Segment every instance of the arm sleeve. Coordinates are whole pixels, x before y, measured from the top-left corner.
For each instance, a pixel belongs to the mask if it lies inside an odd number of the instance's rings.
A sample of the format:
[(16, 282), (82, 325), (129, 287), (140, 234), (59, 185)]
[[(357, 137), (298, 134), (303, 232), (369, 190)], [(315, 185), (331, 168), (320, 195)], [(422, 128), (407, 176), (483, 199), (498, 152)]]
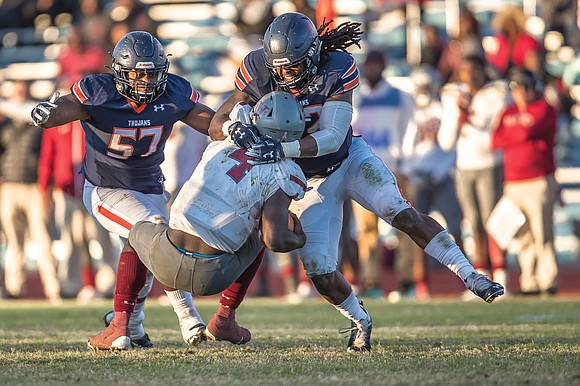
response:
[(344, 141), (349, 130), (353, 112), (353, 108), (350, 103), (343, 101), (329, 101), (324, 104), (321, 111), (320, 120), (320, 130), (311, 135), (317, 143), (318, 151), (316, 156), (320, 156), (336, 152), (340, 147)]

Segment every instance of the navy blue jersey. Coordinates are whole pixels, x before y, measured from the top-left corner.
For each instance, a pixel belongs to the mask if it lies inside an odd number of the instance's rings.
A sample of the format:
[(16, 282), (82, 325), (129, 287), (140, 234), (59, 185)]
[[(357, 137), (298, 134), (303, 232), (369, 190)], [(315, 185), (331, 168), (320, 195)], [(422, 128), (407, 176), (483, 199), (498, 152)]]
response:
[[(359, 75), (355, 60), (350, 54), (338, 51), (333, 51), (323, 55), (317, 75), (308, 85), (307, 91), (295, 96), (300, 102), (303, 108), (306, 119), (305, 136), (320, 130), (320, 113), (323, 105), (329, 97), (354, 90), (359, 84)], [(274, 80), (271, 71), (266, 67), (263, 48), (251, 52), (246, 56), (237, 72), (235, 82), (236, 88), (248, 94), (257, 101), (266, 94), (272, 91), (281, 90), (280, 86)], [(352, 141), (352, 128), (350, 128), (345, 140), (337, 152), (314, 158), (299, 158), (294, 160), (302, 169), (307, 177), (329, 174), (344, 159), (348, 156), (348, 149)]]
[(83, 171), (88, 181), (97, 186), (128, 189), (146, 193), (161, 194), (163, 190), (163, 177), (160, 166), (164, 159), (164, 147), (175, 122), (182, 119), (192, 109), (199, 99), (199, 95), (191, 86), (187, 80), (172, 74), (168, 75), (166, 91), (152, 103), (139, 105), (123, 96), (116, 91), (114, 79), (112, 74), (87, 75), (72, 86), (71, 90), (76, 97), (90, 113), (91, 117), (81, 122), (86, 136), (86, 152), (83, 164)]

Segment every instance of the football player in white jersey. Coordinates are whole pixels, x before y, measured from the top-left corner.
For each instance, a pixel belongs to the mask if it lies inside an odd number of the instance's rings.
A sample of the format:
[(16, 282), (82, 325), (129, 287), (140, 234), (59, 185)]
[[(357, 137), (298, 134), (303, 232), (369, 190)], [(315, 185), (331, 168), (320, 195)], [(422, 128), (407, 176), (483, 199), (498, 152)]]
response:
[[(235, 311), (241, 302), (262, 259), (264, 246), (276, 252), (287, 252), (305, 245), (306, 237), (296, 215), (288, 211), (291, 202), (302, 198), (306, 190), (306, 178), (298, 165), (289, 159), (262, 165), (253, 165), (252, 159), (245, 154), (246, 150), (229, 141), (217, 141), (210, 144), (191, 177), (184, 185), (171, 207), (169, 225), (143, 221), (133, 225), (124, 252), (130, 252), (133, 258), (125, 260), (129, 268), (123, 271), (127, 277), (117, 280), (116, 299), (131, 304), (136, 300), (138, 293), (145, 282), (147, 269), (151, 271), (167, 290), (179, 289), (199, 295), (212, 295), (223, 291), (218, 310), (206, 327), (205, 332), (208, 340), (226, 340), (236, 344), (247, 343), (251, 337), (250, 332), (235, 322)], [(263, 97), (254, 108), (253, 120), (260, 134), (281, 142), (299, 140), (305, 127), (305, 118), (301, 107), (290, 93), (274, 92)], [(130, 347), (128, 323), (130, 312), (115, 309), (114, 318), (105, 330), (89, 339), (87, 343), (91, 349), (122, 350)], [(238, 285), (237, 292), (230, 291), (232, 283)]]
[(469, 289), (488, 302), (503, 294), (504, 288), (476, 272), (447, 232), (432, 218), (413, 209), (401, 193), (392, 172), (373, 152), (363, 139), (351, 136), (352, 92), (360, 83), (355, 60), (345, 49), (353, 44), (358, 44), (361, 34), (356, 23), (346, 22), (333, 29), (327, 29), (328, 23), (317, 29), (309, 18), (299, 13), (287, 13), (279, 16), (270, 24), (263, 38), (264, 47), (249, 53), (244, 59), (236, 77), (236, 88), (212, 118), (209, 133), (212, 139), (223, 139), (244, 129), (248, 137), (253, 136), (251, 127), (232, 122), (230, 113), (239, 101), (252, 104), (273, 90), (289, 90), (300, 102), (308, 117), (308, 126), (302, 139), (281, 143), (265, 138), (249, 146), (248, 154), (257, 158), (257, 162), (275, 162), (281, 157), (294, 158), (308, 177), (309, 189), (304, 199), (292, 204), (303, 225), (308, 240), (299, 253), (304, 266), (319, 293), (351, 322), (348, 351), (370, 351), (372, 323), (369, 313), (362, 307), (348, 282), (337, 269), (339, 239), (342, 226), (342, 206), (345, 199), (352, 199), (380, 216), (383, 220), (409, 235), (415, 243), (461, 278)]

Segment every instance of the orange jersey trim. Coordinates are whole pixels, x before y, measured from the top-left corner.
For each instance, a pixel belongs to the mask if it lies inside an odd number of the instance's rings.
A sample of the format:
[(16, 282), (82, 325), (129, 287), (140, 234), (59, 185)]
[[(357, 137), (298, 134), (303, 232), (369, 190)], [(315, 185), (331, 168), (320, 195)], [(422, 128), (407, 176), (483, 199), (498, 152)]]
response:
[(74, 94), (81, 103), (84, 103), (88, 98), (84, 93), (81, 87), (80, 86), (79, 82), (75, 82), (72, 88), (72, 90)]
[(103, 215), (103, 216), (129, 230), (132, 228), (132, 224), (115, 214), (106, 209), (102, 206), (98, 206), (98, 212)]
[(137, 103), (127, 98), (126, 100), (127, 100), (134, 110), (135, 112), (140, 113), (147, 107), (147, 104), (141, 104), (139, 107)]
[(359, 83), (359, 77), (358, 77), (344, 85), (343, 88), (345, 92), (354, 89)]

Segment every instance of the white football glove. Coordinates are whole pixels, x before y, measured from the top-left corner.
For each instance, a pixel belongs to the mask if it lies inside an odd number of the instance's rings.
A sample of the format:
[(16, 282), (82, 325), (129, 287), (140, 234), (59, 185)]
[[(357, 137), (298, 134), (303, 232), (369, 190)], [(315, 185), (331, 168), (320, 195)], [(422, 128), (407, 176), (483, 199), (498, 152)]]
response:
[(31, 112), (32, 122), (33, 120), (34, 125), (38, 127), (46, 122), (50, 116), (51, 110), (57, 107), (56, 100), (59, 98), (60, 94), (58, 91), (55, 91), (48, 101), (41, 102), (35, 106)]

